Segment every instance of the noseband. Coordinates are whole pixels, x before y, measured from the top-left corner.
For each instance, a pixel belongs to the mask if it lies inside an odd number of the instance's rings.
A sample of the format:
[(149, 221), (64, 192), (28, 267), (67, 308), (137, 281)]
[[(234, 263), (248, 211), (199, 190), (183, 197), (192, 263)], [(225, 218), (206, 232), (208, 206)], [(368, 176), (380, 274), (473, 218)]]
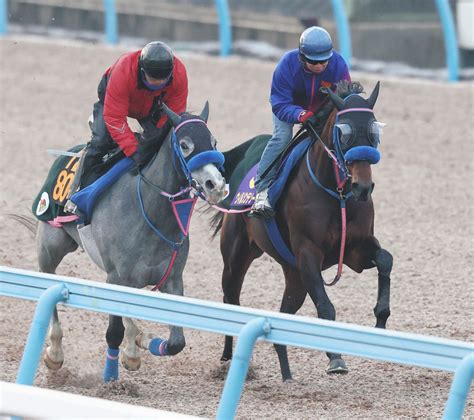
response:
[[(145, 221), (155, 234), (161, 238), (166, 244), (172, 248), (172, 255), (166, 271), (162, 277), (151, 290), (153, 291), (158, 290), (170, 274), (179, 250), (184, 243), (184, 239), (188, 236), (191, 217), (194, 209), (195, 204), (199, 196), (205, 199), (200, 191), (196, 181), (193, 180), (191, 173), (209, 163), (215, 164), (220, 168), (224, 163), (224, 155), (216, 150), (206, 151), (198, 153), (187, 160), (183, 155), (177, 137), (176, 132), (185, 125), (191, 123), (199, 123), (207, 126), (206, 122), (200, 119), (190, 119), (182, 122), (176, 126), (171, 134), (171, 139), (172, 149), (175, 159), (173, 159), (173, 166), (177, 172), (176, 159), (179, 163), (179, 166), (187, 181), (188, 185), (182, 188), (175, 194), (168, 193), (144, 177), (140, 169), (137, 184), (137, 193), (141, 211)], [(152, 222), (146, 212), (141, 192), (141, 180), (143, 180), (162, 195), (168, 199), (172, 207), (173, 212), (180, 229), (180, 239), (177, 243), (165, 236)], [(193, 190), (195, 194), (191, 196)]]

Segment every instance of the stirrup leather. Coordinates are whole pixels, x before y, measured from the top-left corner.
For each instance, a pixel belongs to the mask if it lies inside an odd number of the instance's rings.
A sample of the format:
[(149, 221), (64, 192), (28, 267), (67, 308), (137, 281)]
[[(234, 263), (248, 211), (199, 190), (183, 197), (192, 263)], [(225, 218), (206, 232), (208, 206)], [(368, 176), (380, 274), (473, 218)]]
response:
[(90, 146), (88, 145), (82, 149), (79, 153), (80, 154), (78, 167), (75, 173), (72, 181), (71, 186), (67, 195), (67, 201), (64, 208), (66, 212), (74, 213), (68, 210), (68, 204), (71, 209), (71, 205), (74, 206), (76, 205), (69, 200), (71, 196), (75, 193), (80, 190), (84, 166), (84, 158), (86, 153)]

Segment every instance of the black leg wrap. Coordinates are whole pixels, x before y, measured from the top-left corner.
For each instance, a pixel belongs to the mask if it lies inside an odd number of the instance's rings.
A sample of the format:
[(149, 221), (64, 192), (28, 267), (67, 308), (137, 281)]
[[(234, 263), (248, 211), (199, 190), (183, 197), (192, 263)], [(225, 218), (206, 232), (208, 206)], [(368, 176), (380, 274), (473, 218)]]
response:
[(110, 315), (109, 318), (109, 325), (106, 334), (106, 340), (109, 347), (113, 349), (118, 349), (123, 340), (124, 336), (124, 328), (121, 317)]
[(379, 274), (383, 276), (389, 276), (392, 270), (393, 263), (393, 259), (392, 255), (386, 250), (384, 249), (380, 249), (376, 252), (375, 259), (375, 260)]

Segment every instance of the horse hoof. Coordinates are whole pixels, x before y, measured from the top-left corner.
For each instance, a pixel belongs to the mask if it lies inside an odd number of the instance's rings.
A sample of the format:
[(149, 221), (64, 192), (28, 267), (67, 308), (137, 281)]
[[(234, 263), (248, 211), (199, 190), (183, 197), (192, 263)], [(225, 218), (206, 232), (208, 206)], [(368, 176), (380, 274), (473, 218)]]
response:
[(334, 359), (330, 361), (326, 370), (327, 375), (328, 374), (345, 374), (349, 372), (349, 370), (346, 365), (344, 361), (341, 359)]
[(59, 370), (62, 366), (64, 361), (63, 360), (59, 361), (53, 361), (48, 355), (46, 351), (43, 358), (44, 363), (48, 369), (53, 370)]
[(138, 371), (141, 365), (141, 359), (140, 357), (136, 358), (126, 356), (124, 353), (122, 353), (121, 362), (124, 368), (129, 371)]

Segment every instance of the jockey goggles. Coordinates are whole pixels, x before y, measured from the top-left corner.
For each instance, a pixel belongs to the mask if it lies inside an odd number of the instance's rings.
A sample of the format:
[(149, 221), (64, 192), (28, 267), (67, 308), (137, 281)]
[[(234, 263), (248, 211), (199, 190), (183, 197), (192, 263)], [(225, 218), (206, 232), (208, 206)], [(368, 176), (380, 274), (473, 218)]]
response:
[(158, 85), (152, 84), (147, 81), (146, 76), (146, 72), (142, 69), (140, 69), (140, 72), (142, 80), (145, 86), (150, 90), (155, 91), (160, 90), (166, 87), (169, 83), (172, 75), (171, 74), (166, 78), (164, 82)]
[(324, 60), (312, 60), (308, 58), (303, 54), (300, 53), (300, 57), (303, 62), (313, 65), (320, 64), (324, 64), (328, 62), (329, 60), (329, 58)]

